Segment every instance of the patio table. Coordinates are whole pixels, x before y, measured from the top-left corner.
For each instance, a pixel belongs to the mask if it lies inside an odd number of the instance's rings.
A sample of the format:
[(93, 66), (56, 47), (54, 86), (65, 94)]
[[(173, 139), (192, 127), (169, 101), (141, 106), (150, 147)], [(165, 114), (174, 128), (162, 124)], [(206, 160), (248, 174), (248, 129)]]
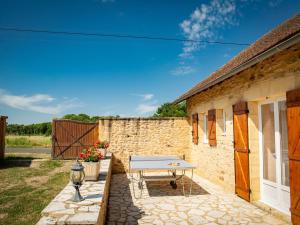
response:
[[(184, 177), (186, 173), (184, 172), (187, 170), (191, 170), (190, 185), (189, 191), (189, 195), (191, 195), (192, 191), (193, 174), (194, 166), (183, 159), (181, 159), (177, 156), (171, 155), (161, 156), (163, 155), (151, 156), (146, 156), (134, 155), (129, 157), (129, 173), (131, 178), (131, 182), (133, 186), (134, 195), (136, 198), (134, 186), (134, 182), (137, 181), (138, 183), (138, 187), (140, 190), (140, 196), (142, 195), (143, 183), (147, 181), (170, 181), (170, 184), (173, 189), (177, 188), (176, 180), (180, 180), (182, 184), (182, 191), (184, 196), (188, 196), (185, 193)], [(166, 171), (168, 174), (158, 174), (160, 175), (146, 174), (151, 171)], [(138, 179), (134, 178), (134, 173), (138, 173)], [(181, 174), (176, 173), (181, 170)]]

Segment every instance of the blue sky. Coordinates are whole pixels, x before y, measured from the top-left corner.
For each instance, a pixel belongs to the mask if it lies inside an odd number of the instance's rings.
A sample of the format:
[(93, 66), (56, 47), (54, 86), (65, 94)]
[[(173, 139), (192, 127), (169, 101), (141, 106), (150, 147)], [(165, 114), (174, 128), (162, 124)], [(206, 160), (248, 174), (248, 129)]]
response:
[[(33, 123), (47, 121), (68, 113), (85, 113), (94, 115), (151, 116), (159, 104), (172, 101), (219, 67), (224, 64), (245, 47), (232, 45), (192, 44), (168, 41), (107, 38), (28, 33), (0, 31), (0, 114), (9, 116), (8, 123)], [(0, 27), (8, 27), (76, 32), (90, 32), (141, 35), (243, 43), (251, 43), (264, 34), (285, 20), (299, 12), (300, 1), (241, 0), (237, 1), (221, 0), (206, 1), (182, 0), (127, 1), (123, 0), (48, 0), (6, 1), (0, 0)]]

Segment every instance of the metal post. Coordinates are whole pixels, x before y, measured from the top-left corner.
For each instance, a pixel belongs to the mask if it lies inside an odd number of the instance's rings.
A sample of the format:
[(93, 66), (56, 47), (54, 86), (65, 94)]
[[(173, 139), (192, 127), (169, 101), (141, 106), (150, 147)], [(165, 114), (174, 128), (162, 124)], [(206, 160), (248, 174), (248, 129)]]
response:
[(74, 202), (79, 202), (85, 199), (81, 196), (79, 189), (80, 187), (80, 185), (73, 185), (76, 191), (75, 192), (73, 199)]
[(184, 178), (185, 170), (182, 170), (181, 180), (183, 192), (184, 197), (185, 195), (185, 185)]
[(189, 195), (193, 194), (192, 193), (192, 189), (193, 179), (193, 168), (192, 170), (191, 178), (190, 189), (190, 194)]

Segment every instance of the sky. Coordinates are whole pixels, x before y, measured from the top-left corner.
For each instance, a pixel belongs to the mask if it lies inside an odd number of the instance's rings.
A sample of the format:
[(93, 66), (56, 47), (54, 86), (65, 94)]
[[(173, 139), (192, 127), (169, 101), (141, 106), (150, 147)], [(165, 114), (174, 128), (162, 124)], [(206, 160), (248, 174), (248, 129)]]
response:
[[(171, 102), (228, 61), (246, 47), (245, 45), (214, 44), (171, 41), (73, 35), (8, 31), (0, 30), (0, 115), (8, 115), (8, 123), (17, 123), (26, 124), (50, 121), (70, 113), (83, 113), (100, 116), (117, 115), (124, 117), (137, 117), (151, 116), (160, 105), (166, 102)], [(252, 43), (264, 34), (300, 11), (300, 1), (286, 0), (214, 0), (210, 1), (190, 0), (65, 0), (6, 0), (0, 0), (0, 28), (30, 29), (71, 32), (115, 34), (188, 39), (204, 41), (233, 42), (239, 44), (247, 44)]]

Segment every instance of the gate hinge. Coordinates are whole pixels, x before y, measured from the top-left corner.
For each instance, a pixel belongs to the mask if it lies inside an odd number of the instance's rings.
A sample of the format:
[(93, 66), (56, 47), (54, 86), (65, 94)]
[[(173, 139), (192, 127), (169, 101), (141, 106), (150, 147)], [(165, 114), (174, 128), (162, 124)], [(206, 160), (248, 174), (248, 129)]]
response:
[(248, 149), (248, 153), (251, 153), (250, 149)]

